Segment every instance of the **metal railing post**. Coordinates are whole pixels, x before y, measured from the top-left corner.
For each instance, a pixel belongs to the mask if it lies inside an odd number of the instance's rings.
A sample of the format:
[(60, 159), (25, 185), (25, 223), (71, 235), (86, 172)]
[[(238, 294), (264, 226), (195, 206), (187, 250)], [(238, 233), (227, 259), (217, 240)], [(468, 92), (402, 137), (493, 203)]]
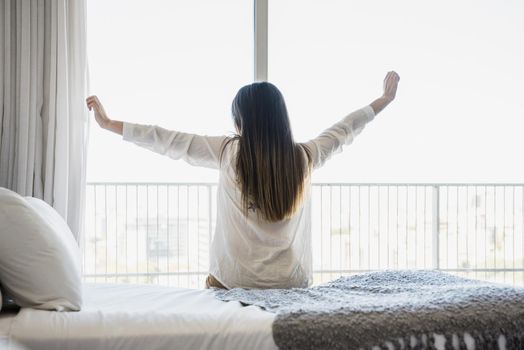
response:
[(211, 260), (211, 248), (213, 231), (212, 228), (213, 223), (212, 214), (213, 203), (212, 200), (212, 195), (213, 185), (208, 185), (208, 209), (209, 227), (208, 236), (209, 234), (208, 241), (208, 257), (210, 262)]
[(440, 269), (439, 252), (439, 228), (440, 224), (439, 217), (439, 207), (440, 203), (439, 192), (439, 185), (432, 185), (433, 192), (432, 196), (433, 200), (432, 211), (432, 247), (433, 247), (432, 251), (433, 263), (432, 265), (434, 269)]

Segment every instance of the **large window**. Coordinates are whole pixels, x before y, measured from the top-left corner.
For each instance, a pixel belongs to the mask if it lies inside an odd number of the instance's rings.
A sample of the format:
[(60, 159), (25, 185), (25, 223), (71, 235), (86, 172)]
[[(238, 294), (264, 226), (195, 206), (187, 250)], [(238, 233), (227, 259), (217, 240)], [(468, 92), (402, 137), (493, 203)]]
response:
[[(297, 139), (304, 140), (314, 136), (350, 111), (367, 103), (380, 94), (382, 78), (388, 70), (395, 69), (402, 75), (398, 98), (345, 153), (337, 156), (315, 175), (316, 181), (355, 182), (517, 182), (524, 180), (524, 169), (514, 150), (524, 149), (522, 136), (524, 103), (521, 84), (524, 79), (524, 46), (518, 44), (524, 34), (524, 5), (517, 1), (446, 1), (424, 2), (410, 0), (392, 1), (318, 1), (287, 0), (269, 2), (269, 77), (284, 93)], [(145, 123), (154, 123), (184, 131), (212, 134), (231, 132), (230, 103), (237, 89), (253, 80), (253, 3), (249, 1), (176, 1), (158, 0), (150, 2), (89, 0), (89, 60), (91, 75), (91, 92), (99, 95), (113, 118)], [(90, 139), (88, 180), (96, 181), (216, 181), (216, 172), (192, 168), (182, 162), (173, 162), (123, 142), (93, 125)]]
[[(91, 93), (99, 95), (111, 118), (146, 124), (155, 124), (182, 131), (213, 135), (233, 132), (230, 112), (230, 104), (238, 88), (253, 81), (253, 3), (243, 0), (187, 0), (183, 1), (159, 0), (88, 0), (88, 46)], [(88, 281), (119, 281), (175, 283), (180, 286), (200, 286), (208, 264), (209, 240), (213, 221), (211, 205), (215, 198), (211, 187), (158, 187), (150, 184), (162, 182), (216, 182), (217, 172), (201, 168), (195, 169), (181, 161), (174, 161), (123, 141), (119, 136), (100, 129), (93, 119), (91, 124), (88, 160), (84, 252), (84, 273)], [(145, 185), (126, 186), (131, 182)]]
[[(314, 279), (316, 283), (352, 273), (387, 268), (436, 268), (468, 276), (518, 284), (524, 284), (524, 164), (520, 159), (520, 149), (524, 149), (523, 126), (524, 46), (520, 45), (524, 31), (524, 3), (517, 1), (424, 1), (268, 0), (187, 0), (183, 1), (89, 0), (88, 22), (91, 92), (100, 96), (112, 118), (205, 134), (222, 134), (234, 131), (229, 106), (237, 90), (258, 76), (275, 83), (285, 95), (296, 140), (304, 141), (380, 95), (385, 72), (394, 69), (402, 76), (396, 101), (377, 117), (344, 153), (337, 155), (314, 174), (312, 223)], [(209, 248), (216, 218), (216, 171), (198, 168), (151, 153), (100, 129), (93, 121), (90, 136), (84, 265), (86, 280), (160, 283), (188, 287), (202, 286), (209, 262)]]
[[(230, 115), (230, 104), (238, 88), (253, 81), (253, 4), (249, 1), (239, 0), (217, 1), (212, 0), (184, 1), (158, 0), (144, 2), (137, 0), (89, 0), (88, 5), (88, 44), (91, 93), (98, 95), (112, 118), (146, 124), (155, 124), (182, 131), (214, 135), (234, 131)], [(91, 127), (87, 181), (139, 181), (158, 182), (217, 181), (216, 172), (204, 169), (194, 169), (183, 162), (175, 162), (122, 141), (116, 136), (100, 129), (93, 120)]]
[(315, 181), (345, 182), (522, 182), (524, 178), (524, 163), (518, 159), (519, 150), (524, 149), (524, 103), (522, 83), (524, 79), (524, 45), (520, 44), (524, 35), (524, 3), (517, 1), (430, 1), (400, 0), (354, 1), (287, 0), (269, 2), (269, 79), (282, 89), (287, 101), (295, 133), (299, 139), (307, 139), (354, 109), (363, 106), (381, 93), (382, 78), (388, 70), (397, 70), (401, 77), (397, 100), (379, 116), (345, 153), (337, 156), (315, 175)]

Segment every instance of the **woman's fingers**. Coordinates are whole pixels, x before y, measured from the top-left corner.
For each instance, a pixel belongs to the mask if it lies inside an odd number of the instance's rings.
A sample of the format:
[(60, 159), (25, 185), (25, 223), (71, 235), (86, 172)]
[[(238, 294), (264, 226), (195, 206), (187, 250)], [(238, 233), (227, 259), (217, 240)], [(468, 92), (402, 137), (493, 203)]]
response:
[(385, 81), (390, 81), (388, 82), (394, 81), (398, 81), (400, 78), (398, 74), (394, 71), (389, 71), (386, 76)]
[(90, 111), (91, 110), (94, 108), (94, 109), (98, 109), (98, 104), (95, 102), (89, 102), (87, 105)]
[(101, 111), (101, 104), (97, 96), (95, 95), (91, 96), (90, 95), (87, 99), (86, 97), (86, 103), (89, 110), (91, 111), (93, 108), (98, 111)]
[(384, 79), (384, 95), (390, 99), (392, 100), (395, 98), (398, 82), (400, 78), (398, 74), (394, 71), (389, 71)]
[(86, 98), (86, 103), (90, 111), (94, 107), (96, 107), (100, 105), (100, 102), (97, 96), (95, 95), (93, 95)]
[(386, 76), (385, 79), (386, 80), (392, 79), (399, 80), (400, 78), (398, 74), (394, 71), (389, 71)]
[(397, 73), (393, 71), (389, 71), (384, 79), (384, 89), (388, 88), (390, 85), (396, 81), (398, 81), (398, 75)]
[(86, 103), (89, 110), (91, 111), (93, 107), (96, 96), (90, 96), (86, 98)]
[(395, 72), (393, 71), (389, 71), (386, 76), (384, 81), (386, 85), (389, 83), (395, 83), (399, 81), (400, 79), (399, 75)]
[(399, 73), (394, 72), (396, 71), (391, 71), (390, 74), (391, 79), (394, 79), (392, 80), (398, 81), (400, 78), (398, 74)]

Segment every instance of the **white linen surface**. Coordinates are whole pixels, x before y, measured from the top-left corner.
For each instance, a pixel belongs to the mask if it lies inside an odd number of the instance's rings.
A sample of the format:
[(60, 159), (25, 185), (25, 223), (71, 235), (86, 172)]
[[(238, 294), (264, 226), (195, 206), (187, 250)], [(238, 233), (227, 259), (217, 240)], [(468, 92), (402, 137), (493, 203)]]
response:
[(8, 349), (9, 337), (11, 326), (16, 314), (12, 312), (4, 312), (0, 313), (0, 350)]
[[(173, 349), (176, 344), (176, 349), (277, 349), (272, 336), (272, 325), (275, 315), (264, 311), (254, 306), (243, 307), (237, 302), (223, 302), (216, 299), (210, 290), (183, 289), (149, 285), (103, 284), (84, 284), (84, 305), (81, 312), (56, 312), (22, 308), (14, 319), (10, 328), (10, 337), (31, 349), (73, 349), (77, 350), (90, 349)], [(0, 329), (0, 334), (7, 331)]]

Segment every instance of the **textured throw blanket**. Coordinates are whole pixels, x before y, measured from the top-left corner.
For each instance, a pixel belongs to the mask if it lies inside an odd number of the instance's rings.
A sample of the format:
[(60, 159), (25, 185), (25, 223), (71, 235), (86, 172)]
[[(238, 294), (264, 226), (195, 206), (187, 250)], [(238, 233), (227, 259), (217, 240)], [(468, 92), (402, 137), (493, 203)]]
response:
[(346, 277), (312, 288), (282, 290), (258, 290), (234, 289), (227, 291), (217, 291), (217, 297), (224, 301), (238, 301), (247, 305), (257, 305), (269, 311), (277, 313), (273, 326), (273, 335), (275, 342), (280, 349), (486, 349), (524, 349), (524, 288), (517, 288), (458, 277), (437, 271), (415, 270), (411, 271), (390, 271), (376, 272)]

